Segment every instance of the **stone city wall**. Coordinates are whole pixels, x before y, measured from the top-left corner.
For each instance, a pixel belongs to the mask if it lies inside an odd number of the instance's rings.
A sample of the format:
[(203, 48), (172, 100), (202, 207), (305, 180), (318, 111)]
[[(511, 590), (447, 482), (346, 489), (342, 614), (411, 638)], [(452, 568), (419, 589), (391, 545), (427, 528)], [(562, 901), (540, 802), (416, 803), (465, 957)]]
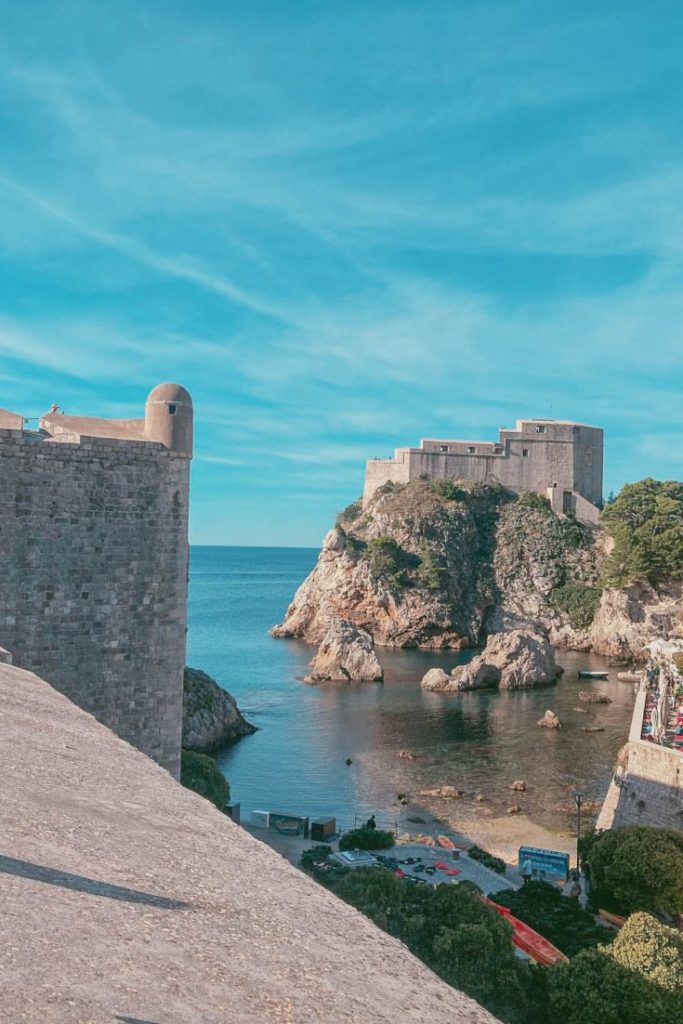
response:
[(367, 465), (363, 500), (368, 500), (379, 486), (390, 480), (399, 483), (420, 479), (450, 479), (486, 483), (498, 483), (518, 493), (528, 491), (548, 496), (556, 512), (572, 512), (589, 521), (596, 521), (602, 500), (603, 454), (603, 433), (601, 429), (575, 424), (550, 421), (519, 421), (516, 430), (501, 430), (498, 443), (425, 439), (419, 448), (401, 448), (396, 450), (394, 459), (370, 460)]
[(636, 697), (628, 743), (624, 752), (625, 765), (615, 773), (596, 825), (598, 830), (634, 825), (650, 825), (666, 828), (683, 829), (683, 753), (640, 739), (647, 691), (642, 687)]
[(78, 443), (4, 429), (0, 434), (0, 642), (11, 653), (15, 665), (35, 671), (111, 729), (177, 775), (179, 768), (183, 668), (185, 662), (188, 549), (189, 456), (166, 448), (158, 443), (82, 437)]

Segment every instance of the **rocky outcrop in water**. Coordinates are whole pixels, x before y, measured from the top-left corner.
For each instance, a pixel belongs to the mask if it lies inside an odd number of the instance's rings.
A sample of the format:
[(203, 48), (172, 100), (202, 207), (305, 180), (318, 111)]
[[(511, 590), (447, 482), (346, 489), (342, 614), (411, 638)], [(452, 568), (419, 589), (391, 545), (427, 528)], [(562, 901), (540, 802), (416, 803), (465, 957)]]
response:
[(556, 714), (551, 710), (546, 710), (543, 717), (537, 721), (537, 725), (549, 729), (558, 729), (562, 728), (562, 723)]
[(526, 690), (539, 686), (555, 684), (563, 671), (556, 663), (554, 649), (544, 637), (524, 630), (513, 630), (509, 632), (491, 635), (483, 652), (467, 664), (454, 668), (449, 676), (441, 670), (434, 669), (427, 673), (421, 683), (423, 689), (445, 692), (456, 692), (486, 688), (496, 688), (512, 690)]
[(206, 673), (200, 670), (186, 667), (184, 675), (182, 741), (183, 747), (205, 753), (210, 753), (244, 736), (255, 732), (257, 728), (245, 720), (238, 708), (234, 698)]
[(658, 595), (647, 583), (601, 590), (598, 580), (612, 541), (598, 529), (582, 525), (569, 517), (557, 517), (539, 495), (516, 496), (497, 485), (418, 481), (403, 485), (383, 485), (365, 505), (350, 505), (326, 536), (316, 567), (297, 591), (282, 623), (271, 629), (272, 636), (301, 638), (319, 645), (333, 619), (346, 619), (368, 633), (378, 646), (454, 649), (481, 646), (489, 634), (521, 630), (544, 634), (554, 646), (599, 653), (625, 659), (641, 658), (645, 644), (656, 637), (683, 635), (683, 624), (679, 619), (681, 591)]
[(378, 681), (383, 679), (383, 670), (373, 648), (371, 635), (344, 619), (333, 619), (323, 638), (316, 656), (311, 662), (312, 672), (305, 680), (309, 682), (320, 682), (329, 680), (364, 681)]

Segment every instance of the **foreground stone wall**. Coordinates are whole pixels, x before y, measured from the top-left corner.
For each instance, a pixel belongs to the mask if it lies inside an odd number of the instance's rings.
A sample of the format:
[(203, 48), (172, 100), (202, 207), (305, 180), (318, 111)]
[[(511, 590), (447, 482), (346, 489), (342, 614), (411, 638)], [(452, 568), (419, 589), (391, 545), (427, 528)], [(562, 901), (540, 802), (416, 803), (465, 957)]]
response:
[(182, 688), (185, 648), (188, 547), (189, 456), (153, 442), (79, 437), (73, 444), (56, 437), (6, 430), (0, 432), (0, 642), (10, 652), (16, 665), (38, 672), (61, 691), (123, 737), (176, 774), (179, 770)]
[(343, 1024), (494, 1024), (494, 1018), (470, 999), (442, 982), (399, 943), (237, 826), (204, 799), (182, 788), (163, 770), (107, 730), (36, 676), (0, 663), (0, 774), (2, 778), (0, 878), (0, 981), (2, 1021), (29, 1024)]

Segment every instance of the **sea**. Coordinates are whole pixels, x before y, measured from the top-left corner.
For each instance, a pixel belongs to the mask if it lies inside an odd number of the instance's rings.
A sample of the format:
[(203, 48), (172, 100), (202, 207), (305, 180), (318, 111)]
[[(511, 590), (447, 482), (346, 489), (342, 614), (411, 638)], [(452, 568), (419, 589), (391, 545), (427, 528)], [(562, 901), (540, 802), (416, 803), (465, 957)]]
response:
[[(474, 653), (376, 649), (385, 671), (385, 682), (309, 684), (302, 682), (316, 649), (300, 641), (275, 639), (268, 635), (269, 627), (282, 621), (296, 589), (315, 565), (318, 549), (192, 546), (189, 599), (188, 663), (209, 673), (236, 698), (242, 713), (259, 730), (220, 752), (217, 764), (230, 782), (232, 799), (240, 803), (243, 819), (255, 809), (320, 817), (334, 817), (346, 827), (375, 813), (379, 822), (395, 822), (402, 810), (399, 793), (415, 801), (421, 790), (445, 784), (456, 785), (470, 801), (483, 795), (487, 808), (503, 813), (511, 802), (510, 782), (525, 779), (524, 814), (542, 827), (566, 832), (573, 791), (582, 790), (590, 801), (604, 798), (618, 750), (627, 738), (634, 699), (633, 687), (619, 682), (613, 667), (606, 681), (578, 680), (578, 669), (607, 670), (607, 663), (599, 656), (558, 652), (565, 673), (557, 686), (525, 692), (484, 691), (447, 695), (423, 692), (419, 681), (430, 667), (450, 668), (471, 658)], [(610, 696), (611, 704), (580, 706), (577, 692), (594, 688)], [(564, 726), (559, 732), (542, 729), (535, 724), (547, 708), (556, 712)], [(417, 755), (412, 759), (398, 757), (405, 750)]]

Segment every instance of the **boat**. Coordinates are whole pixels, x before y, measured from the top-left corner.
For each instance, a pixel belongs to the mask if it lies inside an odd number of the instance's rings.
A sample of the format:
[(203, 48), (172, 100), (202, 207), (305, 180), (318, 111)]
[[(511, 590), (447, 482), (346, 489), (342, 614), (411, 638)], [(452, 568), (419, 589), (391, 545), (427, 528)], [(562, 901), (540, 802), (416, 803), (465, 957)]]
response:
[(568, 957), (539, 933), (514, 916), (509, 909), (498, 904), (490, 898), (484, 897), (484, 902), (508, 921), (513, 929), (513, 940), (514, 944), (539, 964), (546, 966), (561, 962), (570, 962)]
[(436, 841), (433, 836), (428, 836), (425, 835), (416, 837), (419, 844), (432, 847), (436, 845)]
[(599, 671), (579, 670), (577, 674), (578, 674), (578, 678), (599, 679), (603, 680), (608, 679), (609, 674), (608, 671)]
[(611, 924), (620, 929), (626, 921), (626, 917), (621, 915), (616, 914), (603, 909), (598, 909), (598, 915)]
[(438, 835), (437, 838), (437, 842), (439, 846), (445, 849), (452, 850), (456, 850), (456, 844), (448, 836), (444, 835)]

